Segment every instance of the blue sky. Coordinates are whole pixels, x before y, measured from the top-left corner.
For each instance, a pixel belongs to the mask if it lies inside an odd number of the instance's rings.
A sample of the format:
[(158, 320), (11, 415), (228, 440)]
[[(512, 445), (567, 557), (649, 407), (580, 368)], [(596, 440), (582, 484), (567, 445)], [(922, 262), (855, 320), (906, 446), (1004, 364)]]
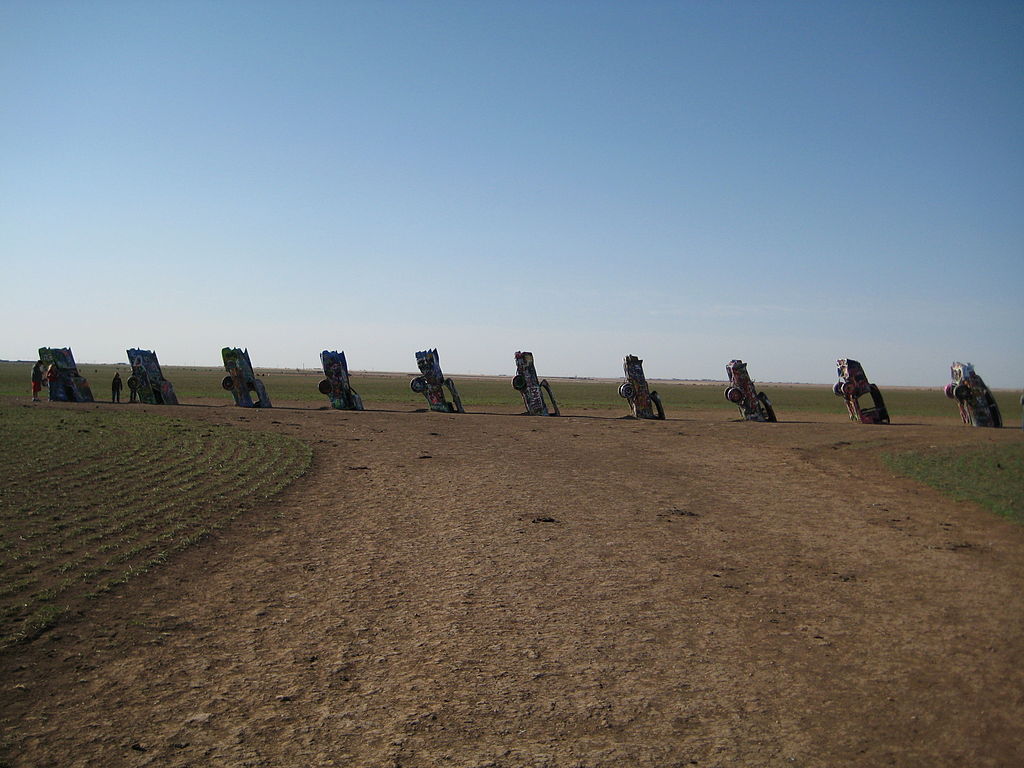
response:
[(884, 384), (942, 385), (953, 360), (971, 361), (993, 387), (1024, 385), (1024, 3), (730, 2), (27, 2), (8, 0), (0, 5), (0, 252), (3, 263), (0, 358), (28, 359), (39, 346), (72, 346), (80, 362), (119, 362), (127, 347), (155, 348), (163, 364), (218, 365), (221, 346), (247, 346), (256, 366), (315, 367), (321, 349), (344, 349), (354, 370), (415, 370), (414, 351), (437, 346), (447, 373), (512, 373), (515, 350), (532, 349), (541, 375), (617, 376), (625, 354), (638, 354), (650, 377), (723, 378), (726, 361), (742, 357), (757, 380), (831, 382), (836, 357), (859, 358), (872, 379)]

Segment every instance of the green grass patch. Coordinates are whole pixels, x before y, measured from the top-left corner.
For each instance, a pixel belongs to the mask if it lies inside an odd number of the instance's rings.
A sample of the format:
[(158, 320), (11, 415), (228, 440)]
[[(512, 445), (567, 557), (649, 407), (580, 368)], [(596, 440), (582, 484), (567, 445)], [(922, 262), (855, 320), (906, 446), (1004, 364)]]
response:
[(169, 557), (277, 494), (308, 468), (312, 452), (307, 444), (291, 437), (230, 427), (204, 425), (133, 411), (54, 409), (0, 404), (0, 585), (0, 648), (33, 636), (51, 626), (66, 612), (87, 610), (88, 600), (163, 562)]
[(976, 502), (996, 513), (1020, 523), (1024, 521), (1024, 444), (1007, 444), (965, 447), (951, 447), (883, 454), (883, 460), (890, 469), (933, 487), (959, 500)]

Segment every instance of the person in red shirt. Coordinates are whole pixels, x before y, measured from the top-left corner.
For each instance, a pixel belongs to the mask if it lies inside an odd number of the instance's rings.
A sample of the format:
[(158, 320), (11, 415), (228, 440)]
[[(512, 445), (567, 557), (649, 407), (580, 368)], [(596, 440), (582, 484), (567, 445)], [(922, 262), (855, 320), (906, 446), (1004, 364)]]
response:
[(32, 369), (31, 378), (32, 402), (39, 402), (39, 395), (42, 385), (44, 377), (43, 364), (42, 360), (37, 360)]

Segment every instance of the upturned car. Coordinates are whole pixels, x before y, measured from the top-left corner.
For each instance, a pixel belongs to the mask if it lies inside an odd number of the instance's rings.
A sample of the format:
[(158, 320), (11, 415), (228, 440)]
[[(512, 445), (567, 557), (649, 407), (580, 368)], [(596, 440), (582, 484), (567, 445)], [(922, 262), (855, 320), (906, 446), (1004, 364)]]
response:
[(95, 402), (87, 379), (79, 373), (71, 348), (39, 348), (38, 353), (38, 359), (42, 361), (44, 369), (48, 371), (52, 367), (56, 377), (48, 380), (48, 397), (50, 401), (71, 402)]
[[(559, 416), (560, 412), (549, 383), (546, 379), (540, 380), (536, 371), (533, 354), (529, 352), (518, 351), (514, 354), (517, 371), (511, 382), (513, 387), (521, 394), (528, 414), (538, 416)], [(546, 391), (550, 406), (543, 395)]]
[(985, 427), (1002, 428), (1001, 412), (992, 393), (983, 380), (976, 372), (973, 365), (969, 363), (954, 362), (951, 366), (951, 381), (943, 388), (946, 396), (956, 401), (962, 422), (977, 427)]
[(127, 383), (129, 387), (135, 386), (139, 400), (144, 403), (157, 405), (161, 404), (172, 405), (177, 405), (178, 401), (172, 383), (165, 379), (154, 351), (137, 349), (127, 349), (126, 353), (132, 372)]
[(740, 360), (734, 359), (725, 366), (729, 380), (729, 384), (724, 393), (726, 399), (736, 405), (745, 420), (764, 422), (776, 422), (777, 420), (772, 404), (766, 394), (758, 391), (747, 369), (747, 364)]
[[(460, 397), (454, 382), (451, 378), (445, 378), (439, 363), (439, 354), (437, 348), (416, 352), (416, 359), (421, 375), (411, 380), (410, 385), (412, 391), (424, 395), (428, 403), (430, 410), (446, 413), (465, 413)], [(449, 390), (452, 400), (448, 400), (445, 393), (445, 388)]]
[(361, 398), (357, 392), (352, 388), (345, 352), (323, 350), (320, 356), (325, 376), (318, 384), (319, 391), (328, 397), (333, 408), (343, 410), (364, 410)]
[(633, 355), (627, 355), (624, 359), (623, 368), (626, 381), (619, 386), (618, 391), (619, 396), (627, 400), (634, 418), (641, 419), (665, 419), (665, 412), (660, 397), (656, 391), (650, 390), (643, 369), (643, 360)]
[[(890, 418), (882, 396), (877, 386), (869, 382), (862, 366), (858, 361), (851, 359), (837, 359), (839, 381), (833, 387), (834, 394), (844, 399), (851, 419), (866, 424), (890, 424)], [(865, 406), (860, 399), (865, 396), (870, 397), (871, 405)]]
[(247, 349), (232, 348), (224, 347), (222, 351), (222, 357), (227, 374), (222, 381), (222, 387), (231, 393), (237, 406), (242, 407), (271, 408), (272, 404), (262, 381), (255, 376)]

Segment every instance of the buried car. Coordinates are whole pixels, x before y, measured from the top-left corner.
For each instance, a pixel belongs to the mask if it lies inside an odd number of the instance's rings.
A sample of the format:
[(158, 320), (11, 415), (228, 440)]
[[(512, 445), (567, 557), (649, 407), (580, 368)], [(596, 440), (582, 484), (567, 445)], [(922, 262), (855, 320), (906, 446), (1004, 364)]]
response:
[[(539, 380), (535, 367), (533, 354), (529, 352), (516, 351), (515, 356), (517, 371), (511, 382), (514, 389), (520, 392), (529, 415), (549, 416), (559, 416), (560, 412), (549, 383), (546, 379)], [(550, 409), (545, 399), (544, 394), (545, 390), (550, 401)]]
[(724, 393), (727, 400), (737, 405), (743, 418), (747, 420), (763, 422), (776, 422), (777, 420), (772, 404), (764, 392), (758, 392), (747, 370), (747, 364), (740, 360), (734, 359), (725, 366), (729, 380), (729, 384)]
[[(47, 372), (49, 400), (67, 402), (95, 402), (87, 379), (80, 374), (70, 348), (39, 348), (38, 354)], [(51, 366), (56, 378), (50, 378)]]
[(163, 375), (155, 352), (149, 350), (133, 349), (127, 349), (126, 353), (132, 372), (128, 382), (129, 387), (135, 386), (140, 401), (149, 404), (160, 404), (177, 405), (178, 401), (172, 385)]
[[(889, 415), (881, 394), (877, 386), (869, 382), (860, 363), (852, 359), (837, 359), (839, 380), (832, 388), (835, 395), (844, 398), (851, 419), (866, 424), (890, 424)], [(866, 395), (870, 396), (873, 405), (866, 407), (861, 406), (859, 398)]]
[(224, 347), (222, 353), (225, 369), (229, 375), (222, 380), (222, 387), (232, 393), (236, 405), (242, 407), (270, 408), (272, 405), (263, 383), (254, 374), (247, 349), (232, 348)]
[(1002, 427), (1001, 413), (992, 393), (970, 363), (954, 362), (951, 366), (951, 382), (945, 386), (944, 391), (947, 397), (956, 400), (963, 423), (978, 427), (989, 427), (998, 428)]
[(320, 356), (325, 376), (318, 384), (319, 391), (328, 397), (333, 408), (344, 410), (364, 410), (361, 398), (351, 385), (345, 354), (342, 352), (323, 350)]
[(624, 359), (623, 368), (627, 381), (619, 386), (618, 394), (627, 400), (630, 406), (633, 416), (638, 419), (665, 419), (665, 412), (658, 393), (650, 390), (643, 369), (643, 360), (633, 355), (627, 355)]
[[(440, 366), (438, 350), (434, 349), (416, 352), (416, 359), (421, 375), (411, 380), (410, 387), (415, 392), (424, 395), (431, 410), (446, 413), (465, 413), (459, 394), (452, 379), (445, 378)], [(453, 401), (448, 401), (445, 395), (444, 387), (448, 387)]]

